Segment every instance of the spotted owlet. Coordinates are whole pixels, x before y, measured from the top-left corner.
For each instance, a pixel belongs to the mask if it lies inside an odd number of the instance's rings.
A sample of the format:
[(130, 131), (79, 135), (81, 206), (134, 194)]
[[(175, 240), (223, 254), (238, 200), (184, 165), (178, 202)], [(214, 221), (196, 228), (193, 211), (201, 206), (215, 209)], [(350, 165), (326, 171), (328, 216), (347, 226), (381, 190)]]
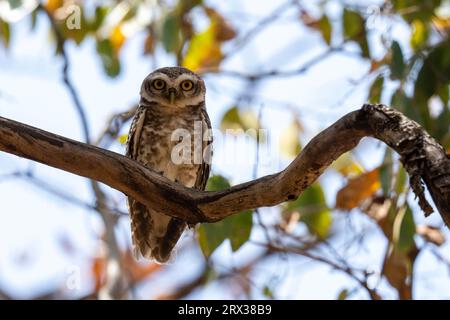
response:
[[(144, 80), (141, 87), (139, 106), (132, 122), (127, 141), (126, 155), (171, 180), (179, 183), (187, 187), (204, 190), (210, 171), (211, 138), (210, 133), (210, 121), (205, 108), (205, 85), (203, 80), (197, 75), (188, 69), (180, 67), (168, 67), (158, 69), (148, 75)], [(186, 227), (185, 222), (149, 208), (129, 197), (128, 201), (131, 221), (132, 239), (135, 254), (161, 262), (166, 262), (170, 257), (172, 250)]]

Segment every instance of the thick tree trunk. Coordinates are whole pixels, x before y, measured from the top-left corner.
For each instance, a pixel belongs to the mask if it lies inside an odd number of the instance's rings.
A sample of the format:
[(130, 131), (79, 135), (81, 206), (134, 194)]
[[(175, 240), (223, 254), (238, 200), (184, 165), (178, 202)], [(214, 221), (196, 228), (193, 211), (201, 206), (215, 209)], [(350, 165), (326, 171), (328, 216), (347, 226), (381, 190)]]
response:
[(266, 206), (272, 206), (282, 202), (295, 199), (322, 174), (325, 169), (342, 154), (354, 148), (363, 137), (370, 136), (381, 140), (398, 153), (410, 177), (410, 183), (414, 192), (419, 199), (419, 203), (426, 215), (434, 211), (425, 198), (423, 183), (425, 183), (446, 225), (450, 227), (450, 158), (445, 151), (422, 127), (399, 112), (382, 105), (364, 105), (361, 109), (348, 114), (313, 138), (291, 164), (280, 173), (267, 176), (220, 191), (208, 192), (190, 189), (174, 183), (130, 159), (116, 153), (79, 142), (0, 117), (0, 150), (42, 163), (75, 174), (99, 181), (132, 197), (150, 207), (193, 224), (201, 222), (214, 222), (241, 211)]

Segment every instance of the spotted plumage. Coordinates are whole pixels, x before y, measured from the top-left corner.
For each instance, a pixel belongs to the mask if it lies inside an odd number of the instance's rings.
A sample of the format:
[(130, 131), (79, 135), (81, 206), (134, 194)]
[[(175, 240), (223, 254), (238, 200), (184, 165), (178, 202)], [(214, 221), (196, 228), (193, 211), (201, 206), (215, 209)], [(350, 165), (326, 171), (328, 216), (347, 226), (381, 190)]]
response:
[[(171, 180), (192, 188), (204, 189), (210, 172), (211, 140), (210, 132), (211, 126), (205, 107), (205, 86), (203, 80), (193, 72), (185, 68), (178, 67), (159, 68), (145, 78), (142, 84), (140, 93), (141, 97), (139, 106), (132, 123), (128, 137), (126, 155)], [(162, 263), (166, 262), (170, 257), (173, 249), (186, 227), (186, 223), (149, 208), (129, 197), (128, 199), (131, 223), (133, 245), (135, 253)]]

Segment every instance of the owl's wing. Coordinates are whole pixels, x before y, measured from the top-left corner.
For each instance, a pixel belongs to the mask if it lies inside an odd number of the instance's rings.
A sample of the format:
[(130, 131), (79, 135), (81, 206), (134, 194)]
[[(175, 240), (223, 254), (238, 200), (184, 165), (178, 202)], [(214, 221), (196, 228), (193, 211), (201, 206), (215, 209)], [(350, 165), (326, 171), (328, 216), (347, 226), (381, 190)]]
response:
[(137, 159), (137, 152), (144, 122), (146, 115), (146, 108), (139, 106), (133, 119), (128, 136), (126, 146), (126, 156), (127, 156), (133, 159)]
[[(212, 145), (213, 139), (211, 131), (211, 123), (208, 115), (204, 107), (201, 112), (202, 130), (203, 137), (202, 138), (202, 149), (203, 155), (202, 160), (203, 160), (197, 176), (197, 179), (194, 186), (197, 189), (204, 190), (206, 186), (210, 173), (211, 167), (212, 149)], [(209, 135), (205, 142), (204, 136), (205, 132), (208, 132)]]

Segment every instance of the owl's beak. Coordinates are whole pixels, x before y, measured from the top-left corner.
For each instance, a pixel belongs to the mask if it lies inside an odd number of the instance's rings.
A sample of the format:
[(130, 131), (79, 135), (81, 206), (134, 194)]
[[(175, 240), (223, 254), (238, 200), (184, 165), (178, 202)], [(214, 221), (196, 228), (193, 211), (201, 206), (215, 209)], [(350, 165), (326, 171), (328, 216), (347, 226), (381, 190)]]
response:
[(169, 98), (170, 104), (173, 104), (175, 99), (176, 93), (175, 89), (171, 88), (169, 90)]

